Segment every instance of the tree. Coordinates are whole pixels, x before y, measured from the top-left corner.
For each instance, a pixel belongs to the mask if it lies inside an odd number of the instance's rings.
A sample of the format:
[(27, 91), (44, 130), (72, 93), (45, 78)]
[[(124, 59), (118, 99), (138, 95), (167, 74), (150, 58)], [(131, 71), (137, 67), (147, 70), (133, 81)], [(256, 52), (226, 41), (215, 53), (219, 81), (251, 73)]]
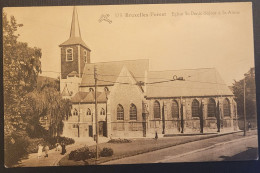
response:
[(45, 98), (44, 102), (46, 103), (47, 109), (48, 110), (47, 113), (48, 114), (50, 119), (49, 134), (53, 137), (58, 136), (62, 134), (63, 126), (63, 121), (66, 117), (70, 116), (71, 112), (71, 104), (70, 100), (63, 99), (59, 91), (53, 88), (44, 88), (42, 92)]
[[(71, 115), (71, 104), (69, 100), (62, 99), (59, 89), (59, 80), (47, 80), (37, 85), (38, 79), (38, 74), (41, 73), (41, 64), (40, 60), (41, 56), (41, 49), (28, 47), (27, 43), (17, 41), (19, 35), (16, 34), (17, 29), (23, 25), (17, 24), (15, 19), (12, 15), (9, 21), (7, 18), (7, 14), (3, 13), (3, 47), (4, 71), (3, 75), (4, 87), (4, 135), (5, 165), (9, 167), (15, 164), (21, 158), (27, 154), (27, 148), (30, 138), (46, 138), (49, 136), (58, 136), (62, 133), (63, 125), (62, 120)], [(48, 131), (43, 128), (40, 123), (40, 117), (49, 116), (51, 122)]]
[(9, 21), (6, 14), (7, 13), (3, 13), (3, 63), (4, 61), (3, 70), (4, 96), (4, 131), (5, 153), (5, 163), (7, 167), (15, 163), (19, 157), (22, 157), (25, 153), (26, 146), (28, 143), (25, 130), (26, 126), (26, 122), (23, 121), (22, 113), (25, 106), (24, 103), (24, 99), (27, 94), (35, 89), (36, 83), (36, 79), (38, 75), (41, 71), (41, 64), (40, 60), (41, 56), (41, 49), (28, 47), (27, 43), (17, 41), (19, 35), (16, 34), (17, 29), (22, 26), (22, 24), (18, 24), (13, 16), (11, 16)]
[[(246, 93), (246, 113), (247, 119), (252, 119), (256, 118), (256, 94), (255, 79), (254, 68), (251, 68), (247, 74), (246, 72), (245, 79), (246, 85), (245, 89)], [(244, 113), (244, 79), (242, 79), (238, 81), (234, 81), (232, 88), (235, 96), (235, 100), (237, 104), (237, 109), (238, 115), (239, 117), (243, 117)]]
[[(31, 92), (27, 94), (24, 101), (26, 104), (24, 111), (24, 119), (27, 124), (27, 132), (29, 137), (33, 138), (37, 137), (38, 138), (49, 136), (53, 137), (58, 136), (62, 134), (63, 126), (63, 120), (67, 118), (67, 117), (71, 115), (71, 104), (70, 100), (63, 99), (59, 91), (59, 87), (57, 84), (57, 80), (48, 80), (47, 79), (38, 83), (38, 89)], [(44, 117), (48, 117), (50, 123), (49, 126), (48, 131), (45, 131), (41, 125), (39, 120)]]

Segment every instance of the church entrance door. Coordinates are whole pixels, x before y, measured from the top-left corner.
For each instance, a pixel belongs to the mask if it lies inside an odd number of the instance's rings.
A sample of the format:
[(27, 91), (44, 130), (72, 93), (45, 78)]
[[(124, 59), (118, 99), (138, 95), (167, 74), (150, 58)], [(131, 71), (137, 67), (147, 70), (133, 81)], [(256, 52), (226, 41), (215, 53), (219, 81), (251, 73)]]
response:
[(104, 121), (99, 121), (99, 136), (106, 136), (106, 122)]
[(89, 137), (93, 137), (93, 128), (91, 124), (89, 127)]

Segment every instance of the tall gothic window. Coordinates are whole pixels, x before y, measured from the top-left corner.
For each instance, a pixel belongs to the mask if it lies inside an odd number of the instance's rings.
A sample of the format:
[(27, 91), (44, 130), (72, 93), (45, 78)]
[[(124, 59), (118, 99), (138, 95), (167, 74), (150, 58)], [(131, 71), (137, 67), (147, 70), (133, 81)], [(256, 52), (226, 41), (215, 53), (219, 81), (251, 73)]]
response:
[(224, 116), (230, 116), (230, 103), (228, 99), (226, 98), (223, 102), (223, 110)]
[(215, 117), (216, 115), (216, 103), (214, 99), (210, 98), (208, 104), (207, 109), (207, 113), (208, 117)]
[(195, 99), (194, 99), (192, 103), (192, 117), (199, 117), (199, 101)]
[(100, 115), (105, 115), (105, 110), (102, 108), (100, 112)]
[(131, 104), (130, 107), (130, 120), (137, 120), (137, 110), (135, 105), (133, 104)]
[(154, 118), (160, 118), (161, 117), (160, 114), (160, 104), (157, 100), (156, 102), (155, 100), (153, 109), (154, 113)]
[(88, 107), (86, 114), (87, 115), (91, 115), (91, 111)]
[(171, 108), (172, 110), (172, 117), (174, 118), (178, 118), (179, 116), (179, 106), (177, 101), (175, 100), (173, 100)]
[(66, 61), (73, 61), (73, 49), (71, 48), (67, 48), (66, 51)]
[(122, 105), (120, 104), (118, 104), (117, 109), (117, 120), (124, 120), (124, 110)]

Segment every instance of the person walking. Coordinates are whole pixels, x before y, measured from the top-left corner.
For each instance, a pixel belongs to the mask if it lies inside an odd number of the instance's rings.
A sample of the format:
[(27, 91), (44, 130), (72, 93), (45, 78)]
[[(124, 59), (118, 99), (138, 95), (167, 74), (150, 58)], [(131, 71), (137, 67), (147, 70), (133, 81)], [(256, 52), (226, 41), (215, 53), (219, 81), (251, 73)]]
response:
[(62, 148), (60, 144), (58, 144), (57, 148), (58, 149), (56, 150), (61, 152)]
[(44, 147), (45, 153), (45, 157), (48, 157), (49, 147), (46, 143), (45, 149)]
[(41, 158), (42, 154), (43, 146), (40, 144), (38, 144), (38, 159)]
[(156, 130), (155, 136), (155, 140), (157, 140), (158, 139), (158, 135)]
[(251, 124), (249, 120), (248, 125), (248, 131), (252, 130), (251, 129)]
[(66, 152), (66, 147), (64, 142), (63, 141), (61, 145), (62, 149), (61, 155), (62, 154), (63, 156)]

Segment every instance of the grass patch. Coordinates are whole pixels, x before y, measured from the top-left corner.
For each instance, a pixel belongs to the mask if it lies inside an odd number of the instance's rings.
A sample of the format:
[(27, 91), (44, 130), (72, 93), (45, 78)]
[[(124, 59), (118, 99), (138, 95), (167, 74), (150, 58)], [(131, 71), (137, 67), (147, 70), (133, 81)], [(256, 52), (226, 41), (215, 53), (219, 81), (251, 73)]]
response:
[[(242, 137), (236, 133), (228, 135), (224, 134), (199, 135), (193, 136), (178, 136), (162, 138), (156, 139), (158, 140), (146, 138), (140, 139), (132, 139), (132, 143), (105, 143), (99, 144), (99, 151), (103, 148), (108, 147), (106, 148), (111, 148), (114, 152), (112, 156), (108, 157), (100, 157), (98, 163), (98, 164), (113, 160), (120, 159), (126, 157), (132, 156), (149, 152), (157, 150), (174, 146), (187, 143), (204, 139), (207, 139), (220, 136), (219, 140), (220, 142), (224, 141), (228, 141), (234, 138), (238, 138)], [(76, 161), (68, 160), (68, 156), (67, 156), (60, 160), (59, 165), (62, 166), (68, 166), (85, 165), (89, 164), (92, 165), (96, 164), (95, 159), (91, 159), (87, 160), (88, 163), (81, 161)], [(94, 150), (96, 146), (90, 146), (89, 148)], [(251, 132), (252, 134), (257, 132)]]
[[(107, 162), (108, 161), (118, 159), (135, 155), (153, 151), (160, 149), (169, 147), (197, 140), (206, 138), (206, 136), (193, 136), (185, 137), (187, 136), (183, 136), (181, 137), (160, 138), (156, 140), (147, 138), (143, 139), (132, 139), (131, 142), (123, 143), (117, 143), (119, 142), (111, 143), (112, 142), (99, 144), (99, 150), (100, 152), (102, 148), (110, 148), (114, 151), (112, 156), (108, 157), (100, 157), (99, 159), (99, 163)], [(89, 163), (87, 163), (83, 161), (79, 161), (69, 160), (69, 156), (66, 156), (60, 160), (59, 165), (62, 166), (83, 165), (92, 164), (96, 164), (94, 159), (90, 159), (86, 161)], [(96, 146), (90, 146), (89, 149), (94, 151), (95, 147)]]

